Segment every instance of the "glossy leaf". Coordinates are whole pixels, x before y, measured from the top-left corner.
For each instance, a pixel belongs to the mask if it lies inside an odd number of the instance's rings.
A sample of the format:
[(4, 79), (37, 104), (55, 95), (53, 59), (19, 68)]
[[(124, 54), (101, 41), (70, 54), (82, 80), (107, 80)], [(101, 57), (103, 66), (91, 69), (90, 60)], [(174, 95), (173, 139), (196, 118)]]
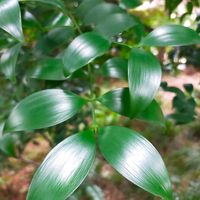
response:
[(48, 4), (52, 6), (54, 6), (62, 10), (63, 11), (65, 11), (65, 6), (62, 0), (52, 0), (54, 1), (50, 0), (25, 0), (25, 2), (38, 2)]
[(125, 12), (120, 7), (114, 4), (103, 2), (99, 4), (98, 4), (92, 8), (92, 9), (88, 11), (83, 20), (85, 24), (97, 24), (102, 21), (104, 21), (107, 17), (108, 15), (116, 13)]
[(81, 133), (73, 135), (66, 139), (55, 147), (47, 156), (39, 168), (36, 172), (34, 176), (28, 193), (27, 200), (40, 200), (44, 199), (53, 200), (64, 200), (70, 196), (79, 185), (80, 185), (87, 175), (94, 161), (96, 148), (95, 141), (91, 131), (86, 131)]
[(83, 0), (81, 4), (78, 6), (77, 11), (78, 12), (76, 12), (79, 17), (81, 18), (85, 16), (88, 12), (90, 10), (95, 6), (98, 4), (103, 2), (103, 0)]
[(14, 157), (16, 156), (15, 147), (15, 142), (14, 138), (12, 134), (5, 134), (1, 136), (0, 137), (0, 150), (5, 153), (5, 154), (9, 156)]
[(108, 16), (98, 24), (97, 23), (96, 30), (96, 31), (100, 33), (102, 35), (107, 38), (111, 38), (113, 36), (117, 35), (122, 32), (138, 24), (134, 17), (129, 15), (125, 13), (116, 13), (118, 14), (113, 14)]
[(116, 57), (109, 59), (105, 62), (101, 68), (102, 74), (104, 76), (106, 76), (114, 78), (118, 78), (127, 80), (128, 72), (128, 64), (127, 60), (119, 57)]
[(55, 49), (63, 44), (74, 36), (74, 31), (72, 27), (68, 26), (67, 27), (63, 26), (64, 27), (56, 27), (52, 29), (45, 35), (44, 35), (37, 41), (35, 49), (36, 53), (40, 55), (41, 54), (48, 54)]
[(108, 126), (110, 127), (99, 128), (99, 144), (100, 150), (107, 161), (120, 173), (126, 178), (133, 183), (137, 185), (147, 191), (155, 195), (167, 200), (172, 200), (172, 190), (171, 185), (166, 168), (162, 159), (160, 155), (153, 145), (147, 140), (142, 136), (136, 132), (127, 128), (116, 126)]
[(122, 5), (128, 8), (134, 8), (142, 4), (141, 0), (122, 0), (120, 1)]
[(28, 130), (44, 128), (52, 126), (60, 123), (65, 121), (75, 115), (86, 102), (82, 98), (70, 92), (64, 91), (60, 89), (49, 89), (37, 92), (27, 97), (18, 103), (12, 111), (7, 120), (3, 131), (10, 132), (15, 131)]
[(37, 79), (46, 80), (64, 80), (67, 78), (64, 76), (63, 69), (63, 63), (61, 59), (51, 58), (47, 58), (42, 60), (37, 63), (36, 67), (33, 68), (28, 74), (29, 77)]
[(172, 25), (167, 25), (159, 27), (154, 30), (141, 40), (141, 45), (154, 46), (180, 46), (196, 44), (200, 44), (200, 36), (193, 30), (189, 28), (180, 25), (170, 24)]
[[(126, 116), (130, 118), (132, 117), (130, 99), (129, 89), (127, 88), (119, 88), (108, 92), (102, 96), (98, 99), (100, 102), (111, 110), (121, 115)], [(138, 115), (135, 116), (136, 119), (145, 120), (145, 121), (154, 122), (162, 124), (164, 121), (164, 117), (161, 109), (157, 102), (154, 100), (153, 100), (144, 111), (143, 111)]]
[(85, 65), (93, 61), (96, 57), (100, 56), (106, 52), (109, 48), (110, 45), (108, 41), (96, 33), (94, 32), (88, 32), (83, 34), (82, 34), (74, 39), (65, 51), (64, 54), (63, 58), (64, 66), (64, 71), (65, 75), (67, 75), (79, 69)]
[(21, 19), (21, 14), (19, 5), (18, 0), (1, 0), (0, 3), (0, 27), (11, 35), (18, 40), (22, 42), (23, 40), (23, 35)]
[(160, 85), (161, 77), (161, 68), (159, 63), (155, 56), (149, 52), (145, 52), (145, 51), (141, 49), (137, 49), (133, 48), (129, 58), (128, 65), (128, 78), (129, 88), (131, 99), (131, 107), (132, 117), (136, 116), (137, 115), (145, 109), (152, 101)]
[(0, 63), (0, 69), (8, 79), (13, 80), (15, 80), (15, 68), (17, 60), (17, 59), (21, 46), (20, 44), (17, 44), (15, 45), (9, 49), (4, 52), (1, 56)]

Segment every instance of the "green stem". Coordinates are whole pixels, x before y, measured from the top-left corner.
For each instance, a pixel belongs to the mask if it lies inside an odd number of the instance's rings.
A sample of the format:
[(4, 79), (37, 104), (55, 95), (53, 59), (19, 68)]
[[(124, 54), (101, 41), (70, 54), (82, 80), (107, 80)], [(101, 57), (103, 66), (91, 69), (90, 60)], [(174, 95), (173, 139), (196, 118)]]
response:
[(133, 47), (129, 45), (124, 43), (116, 42), (113, 41), (112, 43), (123, 46), (130, 48), (134, 48)]
[(79, 25), (73, 15), (69, 12), (68, 14), (76, 28), (79, 34), (82, 34), (82, 32)]

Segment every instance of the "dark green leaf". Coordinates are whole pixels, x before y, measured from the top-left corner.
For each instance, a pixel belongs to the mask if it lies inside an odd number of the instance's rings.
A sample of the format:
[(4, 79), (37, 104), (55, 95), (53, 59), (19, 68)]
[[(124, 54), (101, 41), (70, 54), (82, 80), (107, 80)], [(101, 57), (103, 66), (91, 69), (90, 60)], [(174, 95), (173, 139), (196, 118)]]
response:
[(14, 37), (21, 42), (24, 40), (23, 35), (21, 19), (21, 14), (19, 5), (18, 0), (1, 0), (0, 3), (0, 28), (1, 28), (10, 34)]
[(5, 153), (5, 154), (9, 156), (14, 157), (16, 156), (15, 147), (15, 142), (14, 138), (12, 134), (5, 134), (1, 136), (0, 137), (0, 150)]
[(107, 17), (108, 15), (116, 13), (125, 12), (120, 7), (114, 4), (102, 2), (103, 3), (98, 4), (91, 9), (85, 16), (83, 20), (85, 24), (97, 24), (102, 21), (104, 21)]
[(21, 46), (20, 44), (17, 44), (15, 45), (9, 49), (4, 52), (1, 57), (0, 62), (0, 70), (4, 73), (7, 78), (11, 80), (15, 80), (15, 68), (17, 60), (17, 59)]
[(32, 13), (26, 10), (24, 13), (23, 20), (24, 20), (23, 22), (23, 26), (25, 26), (31, 28), (37, 28), (42, 29), (41, 24), (39, 22)]
[(166, 168), (162, 159), (158, 152), (151, 143), (142, 136), (136, 132), (132, 130), (123, 127), (113, 126), (101, 128), (99, 130), (99, 143), (100, 149), (103, 155), (108, 162), (120, 173), (126, 178), (133, 183), (137, 185), (147, 191), (157, 196), (159, 196), (167, 200), (172, 200), (172, 190), (171, 185)]
[(171, 14), (182, 1), (183, 0), (172, 0), (174, 1), (170, 0), (165, 0), (165, 9), (168, 10), (169, 14)]
[(134, 8), (142, 4), (141, 0), (121, 0), (121, 4), (128, 8)]
[(103, 2), (103, 0), (83, 0), (82, 2), (77, 9), (77, 12), (76, 12), (79, 17), (81, 18), (85, 16), (88, 12), (90, 10), (95, 6), (98, 4)]
[(145, 50), (133, 48), (129, 58), (128, 65), (128, 80), (131, 99), (131, 107), (132, 117), (136, 116), (137, 115), (145, 109), (152, 101), (160, 85), (161, 77), (161, 68), (159, 63), (155, 56), (149, 52), (147, 52), (143, 51)]
[(87, 32), (75, 38), (65, 51), (64, 54), (63, 58), (64, 66), (64, 71), (65, 75), (67, 75), (77, 70), (87, 64), (93, 61), (96, 57), (100, 56), (106, 52), (109, 49), (110, 45), (108, 41), (96, 33), (94, 32)]
[(110, 59), (109, 59), (105, 62), (101, 68), (102, 71), (102, 75), (105, 76), (111, 77), (114, 78), (118, 78), (127, 80), (128, 72), (128, 64), (127, 60), (119, 57), (115, 57)]
[(113, 14), (108, 16), (98, 24), (97, 23), (96, 30), (96, 31), (100, 33), (102, 35), (107, 38), (111, 38), (113, 36), (117, 35), (122, 32), (134, 26), (134, 25), (138, 25), (138, 23), (133, 16), (131, 16), (125, 13), (116, 13), (118, 14)]
[(38, 2), (48, 4), (56, 7), (60, 9), (64, 12), (65, 12), (65, 6), (62, 0), (23, 0), (26, 2), (32, 2), (30, 1), (34, 2)]
[(70, 92), (64, 91), (60, 89), (49, 89), (37, 92), (27, 97), (17, 104), (15, 108), (12, 111), (5, 125), (5, 131), (10, 132), (15, 131), (28, 130), (44, 128), (52, 126), (60, 123), (65, 121), (75, 115), (85, 103), (85, 100), (74, 94)]
[(79, 185), (80, 185), (87, 175), (94, 161), (96, 149), (95, 140), (93, 136), (91, 131), (87, 131), (71, 136), (56, 146), (47, 156), (39, 168), (36, 172), (34, 176), (28, 193), (27, 200), (43, 200), (44, 198), (50, 200), (64, 200), (70, 196)]
[(63, 63), (61, 59), (53, 58), (47, 58), (42, 60), (37, 63), (36, 67), (33, 68), (28, 74), (29, 77), (37, 79), (48, 80), (63, 80), (68, 79), (64, 76), (63, 69)]
[[(121, 115), (127, 116), (127, 117), (131, 118), (131, 109), (130, 98), (129, 89), (127, 88), (120, 88), (110, 91), (102, 96), (98, 99), (101, 103), (113, 111)], [(144, 111), (143, 111), (138, 115), (134, 118), (138, 119), (161, 124), (164, 122), (164, 117), (161, 109), (157, 102), (154, 99)]]
[(35, 49), (35, 52), (40, 55), (41, 54), (47, 54), (49, 53), (56, 48), (60, 46), (70, 39), (74, 36), (74, 31), (72, 27), (68, 26), (64, 26), (62, 27), (57, 27), (50, 30), (47, 34), (43, 36), (37, 41)]
[(141, 44), (141, 45), (154, 46), (180, 46), (196, 44), (200, 44), (200, 36), (193, 30), (189, 28), (180, 25), (170, 24), (172, 25), (167, 25), (159, 27), (154, 30), (150, 33), (144, 38), (142, 39)]

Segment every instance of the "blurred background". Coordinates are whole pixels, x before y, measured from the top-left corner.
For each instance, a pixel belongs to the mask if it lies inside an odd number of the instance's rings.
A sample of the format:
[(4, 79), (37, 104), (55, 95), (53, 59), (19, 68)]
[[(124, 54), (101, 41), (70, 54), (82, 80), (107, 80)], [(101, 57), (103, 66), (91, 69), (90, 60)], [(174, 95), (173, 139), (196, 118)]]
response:
[[(121, 116), (98, 104), (96, 111), (97, 121), (100, 125), (117, 124), (136, 129), (152, 142), (159, 151), (165, 162), (172, 182), (176, 200), (200, 200), (200, 194), (200, 45), (183, 47), (151, 48), (152, 52), (156, 55), (162, 64), (163, 76), (162, 83), (156, 98), (160, 104), (165, 116), (165, 127), (159, 124), (133, 120)], [(20, 52), (16, 67), (16, 78), (6, 79), (3, 72), (0, 76), (0, 119), (1, 127), (12, 109), (20, 100), (32, 93), (47, 88), (63, 88), (81, 94), (87, 93), (89, 89), (88, 83), (87, 72), (83, 70), (79, 71), (65, 81), (44, 81), (28, 78), (27, 73), (33, 66), (38, 65), (38, 60), (48, 57), (59, 56), (76, 34), (73, 29), (66, 32), (64, 38), (59, 34), (61, 30), (52, 31), (48, 28), (56, 23), (67, 24), (71, 21), (63, 16), (59, 10), (46, 5), (34, 2), (25, 3), (20, 1), (23, 25), (26, 42)], [(47, 153), (58, 143), (70, 135), (87, 128), (91, 121), (90, 110), (87, 106), (80, 113), (68, 121), (54, 127), (43, 130), (15, 133), (10, 134), (5, 137), (0, 137), (0, 200), (25, 200), (26, 193), (33, 174)], [(128, 12), (140, 19), (142, 26), (135, 29), (130, 29), (117, 37), (117, 41), (129, 44), (137, 44), (141, 37), (158, 26), (171, 23), (181, 24), (200, 32), (200, 0), (145, 0), (140, 2), (136, 8), (130, 8)], [(102, 156), (98, 154), (95, 164), (88, 177), (68, 200), (155, 200), (159, 199), (130, 183), (105, 162)], [(97, 59), (93, 70), (96, 94), (100, 95), (112, 89), (127, 86), (127, 81), (118, 79), (114, 77), (106, 77), (102, 70), (101, 66), (109, 57), (116, 56), (128, 57), (129, 52), (126, 47), (115, 44), (108, 54)], [(0, 55), (12, 40), (5, 32), (0, 30)], [(80, 1), (76, 0), (64, 1), (74, 14)], [(55, 42), (53, 37), (60, 37), (61, 42)], [(110, 4), (119, 2), (110, 0)]]

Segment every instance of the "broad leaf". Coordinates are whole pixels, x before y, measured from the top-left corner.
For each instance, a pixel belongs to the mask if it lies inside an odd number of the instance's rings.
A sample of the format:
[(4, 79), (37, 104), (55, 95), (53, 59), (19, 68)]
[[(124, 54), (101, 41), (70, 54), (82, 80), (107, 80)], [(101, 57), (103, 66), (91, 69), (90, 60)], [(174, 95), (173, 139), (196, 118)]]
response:
[(15, 147), (15, 140), (13, 135), (9, 133), (7, 134), (3, 134), (5, 135), (0, 136), (0, 150), (5, 153), (5, 154), (9, 156), (14, 157), (16, 156)]
[(85, 16), (83, 20), (85, 24), (97, 24), (102, 21), (104, 21), (107, 17), (108, 15), (116, 13), (125, 12), (120, 7), (114, 4), (102, 2), (103, 3), (98, 4), (91, 9)]
[(64, 91), (60, 89), (49, 89), (40, 91), (33, 94), (20, 101), (12, 111), (7, 120), (3, 131), (10, 132), (15, 131), (28, 130), (44, 128), (52, 126), (60, 123), (65, 121), (75, 115), (85, 103), (85, 100), (74, 94), (70, 92)]
[(103, 65), (100, 70), (102, 71), (102, 75), (105, 76), (111, 77), (114, 78), (118, 78), (127, 80), (128, 72), (128, 64), (127, 60), (119, 57), (113, 57), (115, 58), (108, 59)]
[(35, 28), (36, 29), (38, 28), (42, 30), (42, 27), (40, 23), (39, 22), (32, 13), (26, 10), (24, 13), (23, 18), (23, 26), (31, 28)]
[(15, 80), (15, 68), (17, 60), (17, 59), (21, 46), (20, 44), (17, 44), (15, 45), (9, 49), (4, 52), (1, 56), (0, 63), (0, 71), (2, 71), (7, 78), (11, 80)]
[(95, 6), (98, 4), (103, 2), (103, 0), (83, 0), (81, 4), (78, 6), (77, 11), (78, 12), (76, 12), (79, 17), (81, 18), (85, 16), (88, 12), (90, 10)]
[(109, 49), (110, 45), (108, 41), (96, 33), (94, 32), (88, 32), (83, 34), (82, 34), (74, 39), (65, 51), (63, 56), (64, 68), (65, 75), (67, 75), (77, 70), (87, 64), (93, 61), (96, 57), (100, 56), (106, 52)]
[(133, 16), (131, 16), (125, 13), (116, 13), (118, 14), (113, 14), (108, 16), (103, 20), (99, 23), (98, 23), (96, 27), (96, 31), (100, 33), (102, 35), (107, 38), (111, 38), (113, 36), (117, 35), (122, 32), (134, 26), (134, 25), (138, 25), (138, 23)]
[(153, 145), (147, 140), (142, 136), (136, 132), (127, 128), (116, 126), (108, 126), (110, 127), (99, 128), (99, 144), (100, 150), (107, 161), (120, 173), (126, 178), (133, 183), (137, 185), (147, 191), (155, 195), (167, 200), (172, 200), (172, 190), (171, 185), (165, 165), (160, 155)]
[[(102, 96), (98, 99), (100, 102), (111, 110), (121, 115), (127, 116), (127, 117), (131, 118), (132, 116), (131, 109), (130, 98), (129, 89), (127, 88), (119, 88), (108, 92)], [(143, 111), (134, 117), (137, 119), (144, 120), (146, 121), (163, 124), (164, 120), (164, 117), (161, 109), (157, 102), (154, 100), (153, 100), (144, 111)]]
[(1, 0), (0, 3), (0, 28), (1, 28), (7, 32), (15, 38), (21, 42), (24, 40), (23, 35), (21, 19), (21, 14), (19, 5), (18, 0)]
[(25, 0), (25, 2), (38, 2), (48, 4), (52, 6), (54, 6), (60, 9), (64, 12), (65, 12), (65, 6), (62, 0)]
[(37, 42), (35, 48), (35, 52), (40, 55), (41, 54), (48, 54), (63, 44), (64, 44), (74, 36), (74, 31), (72, 27), (68, 26), (64, 26), (62, 27), (56, 27), (50, 30), (47, 34), (42, 36)]
[(127, 8), (134, 8), (142, 4), (141, 0), (121, 0), (121, 2), (120, 0), (121, 4)]
[(172, 25), (167, 25), (159, 27), (154, 30), (141, 40), (141, 45), (154, 46), (180, 46), (196, 44), (200, 44), (200, 36), (193, 30), (189, 28), (180, 25), (170, 24)]
[(95, 140), (93, 136), (91, 131), (86, 131), (81, 133), (73, 135), (66, 139), (55, 147), (47, 156), (39, 168), (36, 172), (34, 176), (28, 192), (27, 200), (40, 200), (44, 199), (53, 200), (63, 200), (67, 199), (82, 182), (88, 174), (91, 167), (94, 161), (96, 149)]
[(161, 68), (159, 63), (155, 56), (149, 52), (145, 52), (145, 51), (141, 49), (137, 49), (133, 48), (129, 58), (128, 65), (128, 80), (131, 99), (131, 107), (132, 117), (136, 116), (137, 115), (145, 109), (152, 101), (160, 85), (161, 77)]
[(36, 66), (32, 69), (30, 71), (28, 74), (29, 77), (37, 79), (46, 80), (64, 80), (68, 78), (64, 76), (63, 69), (63, 63), (61, 59), (53, 58), (47, 58), (38, 62)]

